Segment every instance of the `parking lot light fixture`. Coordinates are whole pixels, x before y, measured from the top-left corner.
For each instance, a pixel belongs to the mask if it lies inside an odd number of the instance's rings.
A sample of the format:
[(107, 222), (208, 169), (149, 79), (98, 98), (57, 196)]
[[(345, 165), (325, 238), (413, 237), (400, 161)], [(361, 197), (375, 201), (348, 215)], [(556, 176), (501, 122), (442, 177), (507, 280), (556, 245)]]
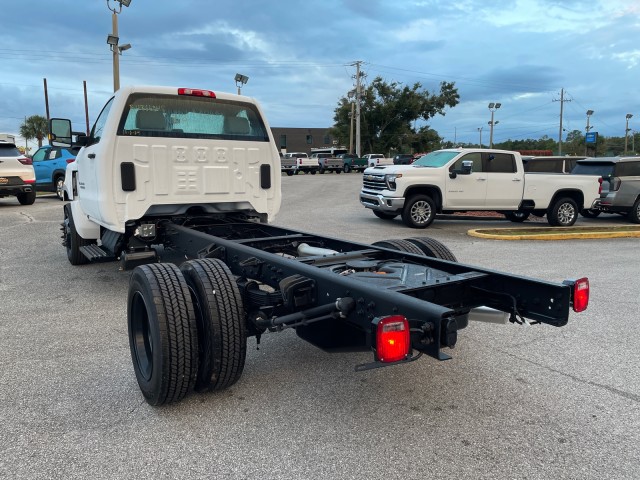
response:
[(249, 79), (249, 77), (239, 73), (237, 73), (234, 78), (238, 89), (238, 95), (241, 95), (241, 87), (247, 83)]
[(629, 121), (633, 116), (634, 115), (630, 113), (626, 114), (626, 119), (625, 136), (625, 140), (624, 153), (626, 156), (628, 149), (628, 135), (630, 130), (629, 127)]
[(129, 7), (131, 0), (113, 0), (115, 5), (111, 5), (110, 0), (106, 0), (107, 6), (112, 12), (112, 33), (108, 35), (107, 40), (113, 55), (113, 76), (114, 92), (118, 90), (120, 85), (119, 72), (119, 56), (124, 51), (132, 47), (129, 43), (118, 47), (119, 38), (118, 29), (118, 20), (117, 15), (122, 12), (122, 7)]

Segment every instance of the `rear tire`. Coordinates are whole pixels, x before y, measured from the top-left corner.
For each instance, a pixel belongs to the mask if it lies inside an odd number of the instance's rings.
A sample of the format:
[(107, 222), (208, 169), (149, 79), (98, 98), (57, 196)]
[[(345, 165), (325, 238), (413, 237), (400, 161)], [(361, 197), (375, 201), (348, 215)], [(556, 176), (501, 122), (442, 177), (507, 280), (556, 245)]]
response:
[(629, 211), (628, 215), (628, 219), (633, 223), (640, 223), (640, 198), (638, 198), (635, 202), (631, 210)]
[(33, 190), (31, 192), (21, 193), (20, 193), (16, 195), (18, 200), (21, 205), (33, 205), (36, 199), (36, 192), (37, 191)]
[(436, 212), (436, 208), (435, 203), (431, 197), (427, 195), (415, 195), (406, 201), (402, 214), (402, 218), (405, 224), (412, 228), (425, 228), (431, 224), (435, 218)]
[(57, 176), (54, 180), (54, 184), (57, 198), (62, 201), (64, 201), (64, 177), (62, 176)]
[(229, 269), (222, 261), (215, 259), (190, 260), (182, 264), (181, 270), (186, 280), (194, 307), (198, 336), (198, 344), (199, 366), (195, 386), (196, 391), (211, 391), (224, 389), (234, 384), (241, 376), (245, 364), (247, 339), (243, 301), (234, 277)]
[(73, 219), (71, 208), (70, 204), (65, 204), (63, 210), (64, 210), (63, 233), (64, 243), (69, 262), (73, 265), (81, 265), (86, 264), (90, 261), (80, 252), (80, 247), (90, 245), (96, 242), (91, 240), (87, 240), (83, 238), (77, 233)]
[(552, 226), (568, 227), (574, 225), (578, 216), (578, 207), (576, 202), (572, 199), (568, 197), (564, 197), (557, 200), (549, 209), (547, 213), (547, 217), (548, 223)]
[(127, 310), (129, 341), (135, 375), (142, 393), (148, 403), (155, 406), (177, 402), (183, 398), (193, 389), (198, 368), (198, 353), (197, 330), (193, 305), (187, 284), (181, 272), (175, 265), (159, 263), (139, 266), (133, 270), (129, 285)]
[(414, 238), (407, 238), (406, 241), (410, 242), (417, 246), (422, 251), (425, 256), (429, 257), (458, 262), (457, 258), (455, 256), (450, 250), (450, 249), (440, 242), (430, 237), (416, 237)]
[(345, 173), (350, 173), (351, 170), (349, 165), (347, 164), (346, 163), (343, 167), (344, 174)]
[(294, 174), (294, 172), (290, 170), (287, 170), (286, 172), (287, 176), (293, 176)]

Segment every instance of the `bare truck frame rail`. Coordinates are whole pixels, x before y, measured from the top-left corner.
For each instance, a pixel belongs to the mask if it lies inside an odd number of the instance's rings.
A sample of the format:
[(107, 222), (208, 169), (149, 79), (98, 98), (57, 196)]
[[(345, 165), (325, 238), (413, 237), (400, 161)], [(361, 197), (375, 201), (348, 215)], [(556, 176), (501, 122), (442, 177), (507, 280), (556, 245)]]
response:
[[(558, 284), (473, 267), (442, 258), (455, 258), (441, 243), (427, 237), (381, 242), (370, 246), (234, 218), (228, 216), (215, 219), (208, 217), (193, 217), (179, 224), (167, 221), (158, 224), (158, 231), (151, 233), (162, 237), (165, 248), (179, 252), (197, 265), (211, 263), (217, 276), (221, 273), (216, 265), (228, 268), (229, 284), (237, 288), (244, 315), (238, 315), (237, 323), (242, 323), (243, 337), (256, 336), (258, 343), (263, 332), (294, 328), (299, 337), (327, 351), (351, 351), (374, 350), (374, 362), (356, 366), (359, 370), (413, 361), (423, 353), (441, 361), (451, 358), (440, 349), (455, 347), (458, 331), (466, 327), (469, 320), (501, 321), (544, 323), (557, 326), (566, 325), (571, 307), (578, 311), (587, 307), (583, 295), (586, 279)], [(135, 270), (129, 294), (129, 313), (133, 330), (130, 335), (135, 368), (143, 371), (153, 348), (146, 349), (143, 336), (149, 327), (141, 327), (136, 336), (135, 294)], [(381, 325), (391, 319), (395, 329), (405, 330), (397, 326), (398, 316), (406, 327), (406, 347), (397, 358), (380, 351)], [(202, 295), (190, 284), (200, 337), (205, 310)], [(203, 381), (204, 389), (212, 388), (208, 374)], [(239, 348), (243, 364), (245, 344)], [(156, 402), (179, 400), (181, 395)], [(149, 316), (148, 310), (140, 309), (142, 316)], [(166, 302), (173, 293), (164, 292)], [(158, 284), (165, 283), (163, 278), (158, 278)], [(156, 299), (145, 298), (146, 304)], [(150, 269), (153, 265), (135, 269)]]

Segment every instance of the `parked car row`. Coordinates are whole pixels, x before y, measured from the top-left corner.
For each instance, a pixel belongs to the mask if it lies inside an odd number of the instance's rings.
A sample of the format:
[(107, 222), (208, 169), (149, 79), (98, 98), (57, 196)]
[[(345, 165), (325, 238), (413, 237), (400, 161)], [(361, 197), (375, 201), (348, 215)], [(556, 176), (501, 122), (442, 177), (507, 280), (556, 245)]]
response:
[(281, 154), (281, 171), (290, 176), (302, 173), (308, 173), (312, 174), (330, 172), (341, 173), (358, 172), (362, 172), (368, 167), (392, 165), (409, 165), (422, 155), (404, 154), (399, 154), (392, 158), (385, 157), (383, 154), (369, 154), (359, 157), (355, 154), (345, 153), (335, 154), (320, 152), (313, 152), (310, 157), (306, 152), (291, 152), (289, 153)]

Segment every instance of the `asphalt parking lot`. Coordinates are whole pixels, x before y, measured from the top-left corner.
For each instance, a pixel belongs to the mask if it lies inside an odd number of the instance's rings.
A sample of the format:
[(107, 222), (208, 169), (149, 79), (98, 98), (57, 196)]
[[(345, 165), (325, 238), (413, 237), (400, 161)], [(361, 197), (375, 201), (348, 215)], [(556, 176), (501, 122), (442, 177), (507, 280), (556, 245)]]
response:
[[(214, 394), (193, 394), (176, 405), (159, 408), (148, 407), (138, 389), (130, 359), (126, 325), (126, 297), (129, 274), (111, 263), (72, 267), (58, 238), (63, 204), (52, 196), (39, 197), (33, 206), (20, 206), (13, 197), (0, 200), (0, 478), (101, 478), (386, 479), (402, 478), (501, 479), (638, 479), (640, 434), (640, 340), (637, 321), (640, 305), (640, 239), (628, 238), (547, 242), (505, 241), (469, 237), (468, 229), (515, 225), (503, 220), (436, 219), (430, 228), (416, 233), (397, 220), (381, 221), (358, 203), (360, 174), (282, 176), (283, 202), (277, 225), (368, 243), (385, 239), (429, 235), (446, 244), (463, 263), (554, 281), (589, 276), (592, 296), (587, 312), (573, 315), (567, 327), (472, 324), (461, 333), (451, 361), (439, 362), (425, 357), (411, 364), (356, 373), (353, 367), (370, 359), (368, 354), (327, 354), (298, 339), (292, 332), (264, 335), (259, 351), (250, 338), (244, 377), (229, 390)], [(629, 225), (620, 215), (581, 221), (579, 225)]]

